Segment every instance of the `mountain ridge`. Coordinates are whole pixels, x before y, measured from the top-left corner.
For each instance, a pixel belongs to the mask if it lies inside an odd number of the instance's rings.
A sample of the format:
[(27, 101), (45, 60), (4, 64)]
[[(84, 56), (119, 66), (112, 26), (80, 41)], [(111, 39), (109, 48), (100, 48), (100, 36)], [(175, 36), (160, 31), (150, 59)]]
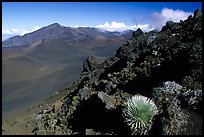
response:
[(116, 38), (120, 36), (125, 37), (125, 38), (130, 37), (133, 31), (131, 30), (125, 31), (121, 33), (119, 32), (100, 31), (100, 30), (96, 28), (86, 27), (80, 27), (76, 28), (63, 26), (58, 23), (54, 23), (47, 26), (41, 28), (35, 31), (25, 34), (22, 36), (17, 35), (6, 40), (2, 42), (2, 46), (27, 46), (42, 39), (61, 39), (69, 41), (74, 41), (74, 39), (81, 39), (81, 40), (89, 38), (93, 38), (96, 36), (103, 36), (107, 38), (107, 39), (110, 37)]

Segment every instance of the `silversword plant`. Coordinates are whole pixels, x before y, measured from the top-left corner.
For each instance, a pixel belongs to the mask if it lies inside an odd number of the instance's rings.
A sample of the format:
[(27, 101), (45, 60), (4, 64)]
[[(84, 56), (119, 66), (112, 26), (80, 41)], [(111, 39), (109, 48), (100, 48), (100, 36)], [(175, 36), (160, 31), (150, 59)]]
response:
[(140, 95), (136, 95), (129, 99), (125, 103), (125, 107), (123, 111), (124, 116), (125, 120), (125, 121), (131, 129), (133, 135), (138, 134), (147, 134), (147, 133), (150, 129), (152, 125), (152, 122), (153, 118), (158, 112), (157, 108), (154, 102), (148, 98)]

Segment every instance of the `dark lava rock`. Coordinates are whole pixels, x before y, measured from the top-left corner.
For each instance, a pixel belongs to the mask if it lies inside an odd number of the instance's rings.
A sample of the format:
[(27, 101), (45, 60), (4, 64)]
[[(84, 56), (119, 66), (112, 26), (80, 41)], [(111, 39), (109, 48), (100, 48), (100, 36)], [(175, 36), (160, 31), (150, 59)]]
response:
[(198, 9), (196, 9), (194, 13), (194, 18), (198, 18), (198, 17), (202, 16), (202, 12)]
[(98, 65), (105, 61), (106, 58), (104, 57), (99, 57), (92, 56), (88, 57), (84, 62), (83, 65), (83, 71), (86, 72), (92, 71), (96, 68), (97, 68)]
[[(80, 135), (90, 134), (111, 135), (130, 135), (131, 131), (124, 119), (122, 115), (122, 111), (124, 107), (124, 103), (129, 98), (137, 94), (145, 96), (153, 100), (157, 106), (159, 114), (155, 116), (155, 119), (149, 133), (151, 135), (161, 135), (200, 134), (201, 124), (196, 124), (196, 121), (202, 121), (201, 115), (202, 101), (202, 14), (200, 11), (196, 9), (194, 16), (178, 23), (168, 21), (160, 32), (143, 33), (140, 28), (133, 32), (132, 39), (121, 46), (116, 52), (115, 56), (105, 60), (104, 58), (91, 56), (84, 61), (83, 68), (84, 69), (78, 84), (75, 84), (73, 90), (68, 90), (67, 94), (62, 100), (61, 108), (56, 112), (51, 111), (38, 116), (38, 122), (35, 129), (35, 133), (41, 134), (47, 133), (50, 129), (52, 133), (58, 126), (58, 132), (69, 135), (76, 133)], [(199, 130), (188, 132), (188, 125), (191, 124)], [(196, 112), (197, 116), (192, 120), (190, 115)]]
[(196, 110), (197, 112), (202, 113), (201, 107), (202, 105), (201, 106), (202, 102), (202, 90), (198, 90), (200, 89), (196, 90), (189, 90), (183, 93), (181, 96), (182, 103), (186, 103), (184, 104), (186, 105), (192, 109)]
[(132, 36), (133, 38), (139, 36), (143, 34), (143, 32), (139, 27), (137, 30), (133, 32)]
[(173, 31), (174, 29), (174, 31), (179, 29), (180, 25), (179, 27), (179, 23), (174, 23), (173, 21), (169, 21), (165, 24), (167, 25), (163, 27), (161, 31), (162, 32), (168, 30), (168, 29)]
[(80, 99), (81, 98), (87, 100), (90, 96), (90, 92), (89, 94), (90, 90), (86, 87), (85, 87), (79, 90)]
[(167, 123), (162, 125), (161, 126), (163, 133), (161, 134), (172, 135), (179, 134), (185, 130), (185, 126), (187, 125), (188, 118), (188, 114), (185, 113), (182, 109), (180, 105), (180, 100), (179, 102), (178, 98), (182, 89), (182, 86), (174, 82), (166, 81), (168, 82), (163, 83), (163, 85), (159, 87), (154, 88), (153, 91), (153, 97), (158, 108), (160, 115), (160, 123), (161, 123), (165, 121)]
[(115, 109), (115, 106), (114, 105), (116, 101), (114, 97), (110, 96), (103, 92), (99, 92), (98, 95), (98, 96), (102, 101), (103, 102), (105, 103), (105, 108), (109, 110), (110, 109)]
[(86, 129), (86, 131), (85, 135), (96, 135), (97, 133), (92, 129)]
[(147, 46), (151, 44), (157, 37), (158, 36), (149, 36), (149, 38), (147, 40)]

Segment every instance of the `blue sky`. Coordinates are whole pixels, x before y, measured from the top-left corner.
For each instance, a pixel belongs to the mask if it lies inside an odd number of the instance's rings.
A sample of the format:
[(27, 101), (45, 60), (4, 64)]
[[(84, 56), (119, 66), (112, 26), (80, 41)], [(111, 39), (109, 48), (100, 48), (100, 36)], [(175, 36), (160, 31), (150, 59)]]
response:
[[(126, 28), (132, 28), (129, 26), (140, 25), (155, 25), (150, 28), (161, 27), (166, 20), (170, 19), (174, 21), (179, 20), (174, 17), (178, 15), (178, 18), (183, 18), (188, 15), (192, 14), (197, 8), (202, 9), (202, 2), (2, 2), (2, 33), (8, 34), (12, 35), (12, 32), (17, 34), (18, 31), (22, 31), (22, 34), (56, 22), (64, 26), (82, 26), (97, 27), (103, 29), (111, 30), (111, 26), (113, 28), (112, 30), (120, 29), (121, 26), (121, 31)], [(162, 20), (164, 15), (166, 19), (158, 23), (158, 20)], [(169, 14), (170, 17), (166, 17), (165, 14)], [(157, 21), (154, 20), (157, 19)]]

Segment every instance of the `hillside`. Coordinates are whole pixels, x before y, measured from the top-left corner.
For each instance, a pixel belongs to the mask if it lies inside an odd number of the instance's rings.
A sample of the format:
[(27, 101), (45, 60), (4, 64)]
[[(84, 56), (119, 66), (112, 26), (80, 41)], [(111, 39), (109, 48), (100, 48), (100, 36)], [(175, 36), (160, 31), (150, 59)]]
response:
[(42, 28), (34, 32), (20, 36), (13, 37), (3, 42), (2, 53), (2, 75), (3, 115), (3, 119), (14, 112), (22, 108), (36, 104), (36, 102), (41, 101), (51, 95), (56, 91), (61, 89), (71, 82), (79, 78), (82, 67), (83, 60), (91, 55), (109, 57), (114, 55), (117, 48), (123, 43), (131, 37), (131, 31), (127, 31), (122, 34), (115, 32), (102, 32), (97, 29), (84, 27), (76, 28), (65, 27), (55, 23)]
[(8, 39), (2, 42), (2, 46), (4, 47), (13, 46), (28, 46), (33, 43), (35, 43), (41, 40), (46, 39), (57, 39), (64, 40), (70, 43), (71, 44), (76, 45), (73, 43), (78, 42), (82, 42), (88, 40), (93, 39), (96, 37), (101, 37), (105, 38), (102, 40), (117, 39), (126, 39), (131, 37), (132, 31), (127, 31), (122, 34), (121, 34), (118, 32), (113, 32), (103, 31), (103, 32), (95, 28), (83, 27), (76, 28), (61, 26), (60, 24), (56, 23), (49, 25), (42, 28), (33, 32), (25, 34), (26, 35), (20, 36), (15, 36)]
[[(140, 28), (132, 34), (132, 39), (123, 44), (116, 52), (115, 56), (108, 59), (94, 56), (88, 57), (83, 63), (83, 68), (80, 79), (74, 82), (64, 89), (41, 104), (26, 111), (28, 119), (24, 124), (21, 118), (15, 118), (15, 122), (11, 120), (12, 128), (17, 128), (12, 130), (12, 134), (22, 134), (53, 135), (125, 135), (138, 134), (161, 135), (202, 135), (202, 43), (202, 12), (196, 9), (194, 16), (190, 16), (185, 20), (179, 23), (175, 23), (171, 21), (167, 22), (160, 32), (143, 33)], [(125, 122), (124, 109), (126, 100), (136, 95), (145, 96), (153, 101), (156, 106), (157, 112), (152, 121), (151, 126), (145, 133), (142, 127), (143, 123), (137, 124)], [(3, 124), (3, 133), (8, 134), (11, 127), (8, 123)], [(25, 132), (17, 127), (22, 124), (25, 128)], [(134, 133), (132, 127), (139, 131)], [(136, 109), (135, 113), (142, 111)], [(130, 122), (134, 120), (129, 119)]]
[[(6, 54), (2, 60), (2, 107), (3, 119), (17, 110), (36, 104), (36, 102), (41, 101), (46, 98), (52, 95), (56, 91), (61, 89), (66, 85), (79, 77), (79, 73), (82, 69), (82, 64), (84, 59), (91, 54), (72, 46), (65, 41), (61, 40), (43, 40), (39, 42), (34, 44), (28, 47), (25, 47), (16, 51), (10, 48), (10, 50), (6, 49), (6, 51), (11, 52), (11, 53)], [(67, 77), (66, 79), (63, 77)]]

